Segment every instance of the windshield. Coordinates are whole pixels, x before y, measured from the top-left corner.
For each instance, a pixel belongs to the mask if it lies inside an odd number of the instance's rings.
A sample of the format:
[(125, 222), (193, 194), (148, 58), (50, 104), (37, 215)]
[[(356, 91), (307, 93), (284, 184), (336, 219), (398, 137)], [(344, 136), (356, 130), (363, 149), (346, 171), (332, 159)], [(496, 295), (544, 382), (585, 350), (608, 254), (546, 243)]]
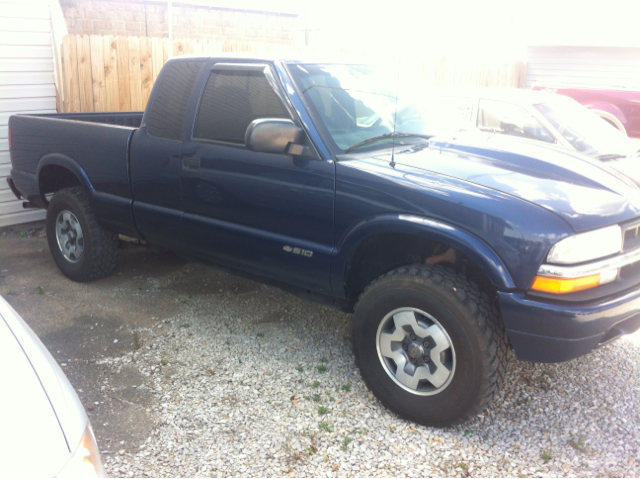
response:
[(435, 101), (415, 101), (416, 96), (399, 94), (397, 104), (396, 99), (398, 80), (397, 73), (391, 69), (362, 65), (340, 65), (294, 64), (289, 66), (289, 70), (298, 88), (305, 100), (318, 127), (326, 132), (339, 152), (370, 148), (386, 147), (392, 141), (401, 144), (413, 141), (425, 141), (424, 138), (448, 132), (471, 128), (470, 124), (460, 112), (441, 106)]
[(575, 149), (592, 157), (617, 156), (627, 156), (636, 152), (639, 146), (610, 124), (572, 99), (558, 95), (553, 101), (534, 106)]

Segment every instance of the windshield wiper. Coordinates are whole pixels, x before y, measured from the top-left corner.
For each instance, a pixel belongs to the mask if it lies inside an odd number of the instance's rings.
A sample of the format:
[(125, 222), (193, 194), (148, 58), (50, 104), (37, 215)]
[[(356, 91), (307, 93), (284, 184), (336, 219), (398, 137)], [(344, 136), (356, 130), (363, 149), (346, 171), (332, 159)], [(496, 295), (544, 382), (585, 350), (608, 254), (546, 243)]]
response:
[(625, 158), (631, 155), (617, 154), (604, 154), (602, 155), (596, 156), (595, 159), (600, 160), (612, 160), (616, 159)]
[(420, 138), (430, 139), (433, 135), (428, 135), (412, 133), (394, 132), (379, 135), (366, 139), (351, 146), (344, 150), (345, 154), (352, 150), (383, 139), (392, 138), (417, 137)]

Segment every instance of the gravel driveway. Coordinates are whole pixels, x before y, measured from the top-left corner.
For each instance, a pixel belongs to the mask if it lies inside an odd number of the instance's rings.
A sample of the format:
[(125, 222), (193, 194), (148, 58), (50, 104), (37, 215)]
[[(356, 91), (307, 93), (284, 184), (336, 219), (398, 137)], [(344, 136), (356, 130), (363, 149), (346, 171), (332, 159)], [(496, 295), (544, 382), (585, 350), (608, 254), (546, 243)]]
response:
[(85, 285), (70, 282), (59, 273), (51, 259), (39, 224), (22, 232), (18, 229), (5, 230), (0, 236), (0, 291), (41, 337), (68, 374), (90, 414), (108, 472), (112, 477), (177, 476), (318, 476), (325, 477), (398, 476), (567, 476), (640, 477), (640, 341), (638, 334), (602, 348), (585, 357), (562, 364), (536, 364), (513, 361), (505, 390), (496, 405), (465, 425), (442, 430), (416, 426), (387, 412), (366, 389), (354, 364), (350, 348), (350, 316), (303, 300), (281, 291), (207, 267), (186, 263), (171, 255), (159, 255), (139, 247), (124, 248), (114, 277)]

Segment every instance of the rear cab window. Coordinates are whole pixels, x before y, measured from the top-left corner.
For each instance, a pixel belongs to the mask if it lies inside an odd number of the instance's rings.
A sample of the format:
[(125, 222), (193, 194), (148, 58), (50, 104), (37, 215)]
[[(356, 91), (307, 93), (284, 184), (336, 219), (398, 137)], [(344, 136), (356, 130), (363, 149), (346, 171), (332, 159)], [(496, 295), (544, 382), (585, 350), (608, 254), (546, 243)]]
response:
[(153, 98), (153, 102), (147, 123), (148, 134), (153, 137), (181, 141), (183, 137), (184, 125), (189, 105), (189, 98), (197, 76), (204, 65), (204, 61), (175, 61), (164, 66), (162, 75), (158, 80), (158, 86)]

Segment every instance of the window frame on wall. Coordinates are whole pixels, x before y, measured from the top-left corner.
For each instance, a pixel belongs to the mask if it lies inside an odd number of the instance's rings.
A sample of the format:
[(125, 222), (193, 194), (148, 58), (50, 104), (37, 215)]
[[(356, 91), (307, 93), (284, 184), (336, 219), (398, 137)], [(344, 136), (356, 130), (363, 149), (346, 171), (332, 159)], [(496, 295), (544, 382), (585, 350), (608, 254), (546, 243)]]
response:
[(202, 103), (210, 83), (216, 74), (222, 74), (229, 73), (233, 74), (244, 73), (249, 73), (248, 76), (253, 72), (264, 75), (265, 79), (272, 90), (283, 112), (287, 116), (267, 116), (254, 118), (254, 120), (260, 118), (284, 118), (289, 119), (298, 124), (296, 117), (293, 113), (291, 108), (272, 69), (271, 65), (263, 63), (215, 63), (211, 68), (199, 97), (190, 134), (190, 140), (197, 143), (216, 144), (246, 149), (246, 144), (243, 142), (221, 139), (204, 138), (197, 135), (198, 122), (200, 118)]

